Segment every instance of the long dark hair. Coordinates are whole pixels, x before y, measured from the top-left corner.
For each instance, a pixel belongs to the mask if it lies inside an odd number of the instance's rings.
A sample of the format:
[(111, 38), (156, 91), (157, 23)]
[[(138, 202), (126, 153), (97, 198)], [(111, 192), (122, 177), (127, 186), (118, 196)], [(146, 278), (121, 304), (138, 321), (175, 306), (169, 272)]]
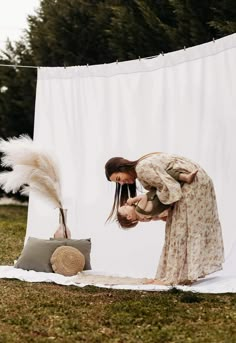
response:
[[(116, 186), (114, 198), (112, 209), (107, 219), (107, 222), (115, 217), (119, 222), (117, 215), (118, 211), (118, 207), (124, 205), (129, 197), (135, 197), (137, 194), (136, 185), (136, 184), (135, 180), (133, 184), (127, 184), (121, 185), (118, 183), (116, 183)], [(135, 167), (137, 164), (139, 160), (132, 161), (125, 159), (121, 157), (113, 157), (106, 162), (105, 167), (105, 173), (108, 180), (110, 181), (110, 178), (113, 173), (122, 172), (132, 173), (135, 172)]]

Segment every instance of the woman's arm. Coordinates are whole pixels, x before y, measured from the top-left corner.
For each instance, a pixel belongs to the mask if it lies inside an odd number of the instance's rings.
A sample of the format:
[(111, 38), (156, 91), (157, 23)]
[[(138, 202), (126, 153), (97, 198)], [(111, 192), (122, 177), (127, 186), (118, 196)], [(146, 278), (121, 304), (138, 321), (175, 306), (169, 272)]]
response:
[(158, 163), (154, 164), (149, 161), (143, 160), (136, 167), (137, 176), (139, 180), (144, 186), (145, 188), (152, 187), (156, 188), (156, 192), (159, 199), (163, 204), (171, 204), (177, 202), (182, 196), (182, 192), (180, 184), (171, 177)]

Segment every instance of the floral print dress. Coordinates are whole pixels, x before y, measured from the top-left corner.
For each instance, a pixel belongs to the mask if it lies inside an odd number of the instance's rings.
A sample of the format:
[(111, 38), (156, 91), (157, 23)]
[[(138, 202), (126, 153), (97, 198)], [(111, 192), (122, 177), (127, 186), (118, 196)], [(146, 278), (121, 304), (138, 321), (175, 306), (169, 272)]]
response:
[[(165, 241), (157, 271), (156, 278), (170, 284), (186, 284), (195, 281), (199, 278), (221, 269), (224, 261), (224, 252), (222, 234), (218, 213), (215, 193), (213, 183), (211, 179), (203, 169), (196, 163), (186, 158), (164, 153), (155, 153), (147, 156), (140, 160), (136, 167), (137, 178), (145, 189), (156, 188), (157, 195), (162, 203), (167, 204), (175, 204), (169, 212), (165, 230)], [(198, 172), (194, 180), (191, 184), (184, 183), (182, 186), (165, 171), (170, 168), (177, 171), (189, 173), (198, 169)]]

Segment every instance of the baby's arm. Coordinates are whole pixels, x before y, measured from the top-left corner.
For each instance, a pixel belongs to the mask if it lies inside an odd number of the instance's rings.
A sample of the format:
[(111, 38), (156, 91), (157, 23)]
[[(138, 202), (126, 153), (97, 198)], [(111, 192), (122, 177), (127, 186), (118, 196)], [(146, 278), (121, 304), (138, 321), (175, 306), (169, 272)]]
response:
[(131, 206), (132, 205), (138, 202), (139, 204), (139, 208), (140, 206), (143, 210), (146, 206), (147, 202), (147, 198), (146, 194), (142, 194), (144, 195), (135, 196), (137, 197), (130, 198), (127, 200), (127, 204)]
[(146, 194), (145, 194), (141, 196), (139, 201), (138, 202), (138, 207), (143, 210), (145, 210), (148, 202), (148, 199)]

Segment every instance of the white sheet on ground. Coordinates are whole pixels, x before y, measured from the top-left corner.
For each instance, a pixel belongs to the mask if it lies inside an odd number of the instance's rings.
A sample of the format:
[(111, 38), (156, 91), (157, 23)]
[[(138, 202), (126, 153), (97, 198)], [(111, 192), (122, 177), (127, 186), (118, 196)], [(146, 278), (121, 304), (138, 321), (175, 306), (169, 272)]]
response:
[[(39, 68), (38, 73), (36, 100), (34, 137), (37, 143), (55, 152), (60, 164), (65, 208), (68, 208), (68, 222), (73, 238), (92, 238), (92, 267), (95, 272), (100, 270), (110, 275), (120, 274), (135, 278), (154, 277), (164, 238), (164, 226), (163, 222), (143, 223), (131, 231), (120, 230), (116, 223), (104, 224), (113, 202), (114, 185), (105, 179), (104, 164), (112, 156), (122, 156), (133, 160), (149, 152), (162, 151), (186, 156), (201, 164), (214, 181), (223, 231), (226, 261), (225, 270), (215, 278), (210, 275), (207, 281), (202, 281), (193, 287), (212, 292), (216, 290), (236, 291), (234, 255), (236, 250), (236, 234), (234, 213), (236, 188), (234, 174), (236, 167), (236, 137), (235, 133), (236, 121), (235, 111), (236, 105), (236, 33), (213, 42), (151, 58), (124, 62), (93, 66), (80, 66), (64, 68)], [(29, 206), (26, 237), (50, 238), (57, 227), (58, 212), (50, 207), (42, 200), (31, 196)], [(11, 269), (12, 276), (20, 272)], [(28, 276), (33, 272), (21, 272)]]
[[(98, 272), (90, 271), (82, 272), (82, 282), (80, 276), (76, 276), (66, 277), (59, 274), (30, 271), (15, 268), (12, 266), (0, 266), (0, 278), (9, 279), (16, 279), (28, 282), (40, 282), (55, 283), (60, 285), (69, 286), (86, 287), (84, 286), (90, 285), (105, 288), (147, 291), (166, 291), (171, 289), (171, 286), (163, 286), (144, 283), (148, 280), (143, 278), (134, 278), (117, 275), (112, 276), (103, 272)], [(190, 286), (176, 286), (174, 287), (180, 290), (202, 293), (236, 293), (236, 276), (227, 276), (222, 271), (210, 275), (203, 279), (202, 279)]]

